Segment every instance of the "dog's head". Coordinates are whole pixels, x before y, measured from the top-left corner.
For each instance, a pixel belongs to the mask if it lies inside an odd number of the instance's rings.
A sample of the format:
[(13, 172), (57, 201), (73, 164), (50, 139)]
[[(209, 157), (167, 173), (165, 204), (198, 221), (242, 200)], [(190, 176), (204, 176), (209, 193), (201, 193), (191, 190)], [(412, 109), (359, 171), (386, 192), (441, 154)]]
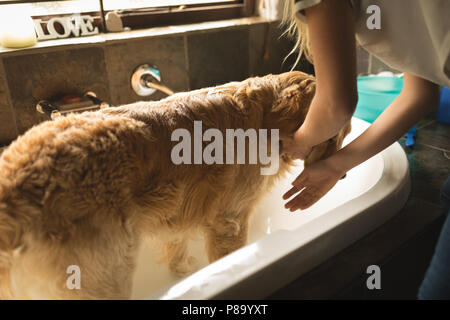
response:
[(344, 139), (351, 130), (351, 125), (350, 120), (338, 133), (337, 135), (313, 147), (311, 152), (305, 160), (305, 167), (319, 160), (327, 158), (336, 152), (341, 149)]
[[(303, 123), (315, 93), (315, 77), (298, 71), (293, 71), (274, 76), (274, 103), (266, 112), (264, 118), (264, 127), (270, 129), (275, 128), (279, 129), (280, 137), (285, 136), (292, 136), (294, 133)], [(305, 166), (318, 160), (326, 158), (330, 156), (341, 148), (344, 139), (351, 129), (350, 121), (346, 126), (344, 126), (336, 136), (314, 147), (311, 152), (305, 160)], [(280, 154), (285, 158), (287, 157), (281, 148)]]

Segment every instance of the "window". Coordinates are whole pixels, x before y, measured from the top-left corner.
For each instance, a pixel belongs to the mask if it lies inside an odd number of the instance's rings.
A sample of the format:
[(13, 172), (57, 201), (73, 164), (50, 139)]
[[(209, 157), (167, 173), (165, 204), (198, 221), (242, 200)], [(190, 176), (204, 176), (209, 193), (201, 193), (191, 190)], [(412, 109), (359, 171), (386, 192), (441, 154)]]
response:
[(191, 5), (212, 5), (220, 3), (223, 4), (237, 2), (233, 0), (176, 0), (103, 0), (104, 10), (118, 10), (126, 8), (129, 9), (150, 8), (165, 7), (177, 7)]
[(44, 30), (46, 21), (56, 16), (68, 16), (76, 14), (90, 15), (93, 19), (93, 26), (98, 27), (101, 32), (105, 32), (105, 17), (108, 12), (114, 11), (120, 16), (124, 26), (134, 29), (158, 26), (191, 23), (213, 20), (218, 20), (249, 16), (253, 14), (254, 4), (255, 0), (133, 0), (61, 0), (63, 1), (0, 0), (0, 10), (12, 9), (24, 11), (34, 19), (41, 19)]

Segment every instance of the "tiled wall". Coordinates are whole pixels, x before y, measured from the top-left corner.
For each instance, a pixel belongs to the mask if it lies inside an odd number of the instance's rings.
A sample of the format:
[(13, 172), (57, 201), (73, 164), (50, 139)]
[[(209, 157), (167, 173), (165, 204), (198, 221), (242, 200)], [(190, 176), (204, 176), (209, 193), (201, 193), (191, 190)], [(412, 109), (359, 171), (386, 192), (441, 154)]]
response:
[(40, 99), (51, 99), (62, 94), (73, 93), (82, 94), (86, 91), (93, 91), (105, 100), (109, 100), (109, 92), (104, 59), (104, 50), (99, 47), (75, 49), (60, 51), (3, 58), (4, 68), (9, 87), (11, 102), (15, 113), (17, 128), (20, 134), (38, 122), (46, 119), (46, 117), (36, 112), (35, 105)]
[(185, 50), (185, 41), (183, 36), (171, 36), (115, 43), (104, 47), (106, 65), (107, 67), (107, 76), (111, 93), (109, 102), (115, 105), (119, 105), (129, 103), (140, 100), (158, 100), (166, 96), (163, 93), (157, 92), (147, 98), (140, 97), (134, 92), (130, 86), (130, 81), (131, 75), (136, 67), (145, 63), (150, 63), (158, 67), (164, 84), (176, 92), (187, 90), (189, 87), (189, 83)]
[[(140, 100), (155, 100), (163, 98), (164, 94), (158, 92), (147, 98), (136, 95), (130, 85), (130, 78), (133, 71), (139, 64), (150, 63), (159, 67), (164, 85), (175, 91), (185, 91), (232, 81), (239, 81), (251, 76), (289, 71), (295, 59), (292, 55), (284, 64), (284, 59), (293, 47), (292, 41), (282, 37), (278, 22), (262, 22), (186, 33), (179, 33), (143, 38), (126, 39), (110, 42), (86, 44), (79, 46), (48, 48), (44, 50), (22, 51), (7, 55), (0, 54), (0, 145), (6, 144), (35, 124), (47, 119), (36, 111), (35, 106), (38, 101), (44, 99), (51, 100), (70, 93), (81, 94), (87, 91), (94, 91), (102, 99), (114, 105), (129, 103)], [(368, 56), (359, 51), (358, 73), (367, 72), (369, 63)], [(296, 69), (311, 73), (314, 69), (303, 61)]]
[(16, 137), (18, 132), (17, 129), (12, 104), (10, 103), (8, 87), (4, 71), (3, 64), (0, 60), (0, 145), (7, 143), (12, 140)]

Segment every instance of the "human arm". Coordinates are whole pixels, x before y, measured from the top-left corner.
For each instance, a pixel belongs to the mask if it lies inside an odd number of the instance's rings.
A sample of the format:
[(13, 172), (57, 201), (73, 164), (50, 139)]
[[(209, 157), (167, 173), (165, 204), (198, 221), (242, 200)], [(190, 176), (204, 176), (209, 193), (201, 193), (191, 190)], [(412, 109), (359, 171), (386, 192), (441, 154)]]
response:
[[(307, 208), (316, 202), (328, 192), (347, 171), (370, 158), (386, 148), (397, 140), (437, 104), (439, 100), (439, 86), (422, 78), (409, 74), (404, 75), (404, 87), (401, 93), (367, 130), (351, 143), (328, 158), (317, 162), (304, 169), (304, 170), (292, 184), (292, 188), (284, 194), (283, 199), (288, 199), (297, 194), (293, 199), (286, 203), (285, 207), (293, 211)], [(303, 188), (304, 190), (298, 194)]]
[(348, 3), (340, 0), (324, 0), (320, 4), (306, 9), (305, 13), (309, 31), (310, 44), (314, 60), (316, 79), (316, 93), (311, 103), (309, 111), (301, 127), (294, 133), (293, 137), (282, 137), (283, 145), (283, 151), (295, 158), (305, 159), (312, 147), (336, 135), (352, 116), (357, 101), (356, 78), (356, 61), (354, 25), (352, 9)]

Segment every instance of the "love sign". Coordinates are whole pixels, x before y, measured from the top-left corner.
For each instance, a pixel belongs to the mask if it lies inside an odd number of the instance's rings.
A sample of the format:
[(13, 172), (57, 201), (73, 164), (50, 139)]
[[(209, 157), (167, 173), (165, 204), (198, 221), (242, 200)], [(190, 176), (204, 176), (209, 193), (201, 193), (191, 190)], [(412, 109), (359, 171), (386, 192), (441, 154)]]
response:
[[(88, 15), (77, 15), (69, 17), (55, 17), (50, 19), (47, 23), (47, 34), (41, 26), (42, 20), (40, 19), (33, 19), (34, 24), (37, 37), (38, 41), (46, 40), (62, 38), (67, 38), (72, 35), (76, 37), (94, 35), (99, 33), (98, 27), (94, 27), (93, 24), (94, 18)], [(60, 27), (56, 28), (58, 24)]]

